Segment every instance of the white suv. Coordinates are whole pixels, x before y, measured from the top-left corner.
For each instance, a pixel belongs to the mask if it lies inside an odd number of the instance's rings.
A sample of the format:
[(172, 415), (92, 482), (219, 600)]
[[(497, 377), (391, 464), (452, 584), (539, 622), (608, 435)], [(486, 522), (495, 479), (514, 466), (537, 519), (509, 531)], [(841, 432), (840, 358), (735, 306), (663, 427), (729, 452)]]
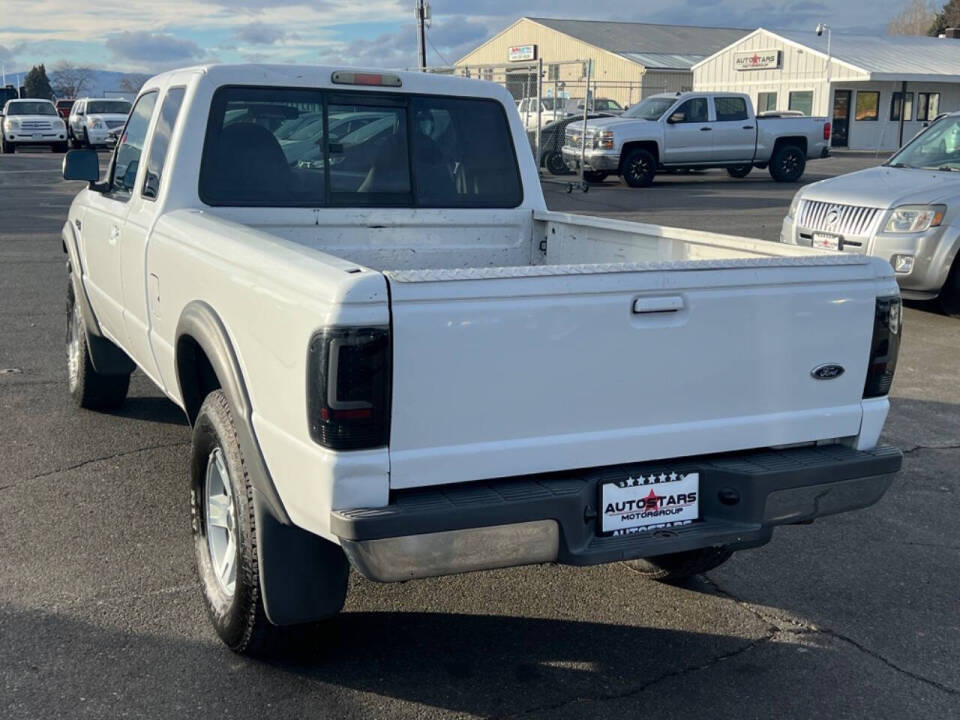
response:
[(7, 102), (3, 107), (2, 128), (0, 135), (0, 145), (3, 153), (14, 153), (17, 147), (27, 145), (48, 145), (53, 152), (65, 152), (67, 148), (65, 124), (58, 114), (52, 101), (40, 99), (14, 99)]
[(75, 147), (106, 145), (109, 131), (124, 126), (131, 108), (130, 102), (123, 99), (105, 99), (85, 98), (77, 101), (72, 108), (67, 124), (71, 145)]

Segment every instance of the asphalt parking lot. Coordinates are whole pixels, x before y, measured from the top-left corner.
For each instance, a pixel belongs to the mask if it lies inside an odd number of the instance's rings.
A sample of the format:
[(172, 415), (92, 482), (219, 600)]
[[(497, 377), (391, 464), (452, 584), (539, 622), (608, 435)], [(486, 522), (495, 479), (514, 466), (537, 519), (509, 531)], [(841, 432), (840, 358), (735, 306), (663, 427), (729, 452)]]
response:
[[(328, 641), (309, 655), (263, 662), (236, 657), (221, 646), (205, 618), (193, 569), (187, 484), (189, 430), (180, 412), (141, 375), (134, 375), (129, 402), (112, 414), (76, 410), (67, 398), (64, 342), (66, 277), (59, 233), (76, 186), (59, 180), (60, 156), (43, 152), (0, 157), (0, 661), (0, 707), (4, 718), (225, 717), (412, 717), (875, 718), (960, 717), (960, 492), (960, 386), (957, 375), (960, 323), (923, 306), (906, 309), (904, 343), (884, 439), (906, 451), (903, 471), (884, 500), (866, 511), (779, 530), (767, 547), (740, 553), (724, 566), (679, 588), (646, 582), (622, 564), (582, 569), (537, 566), (386, 586), (353, 577), (346, 609), (330, 626)], [(647, 191), (610, 182), (581, 195), (546, 186), (551, 208), (773, 238), (796, 186), (775, 184), (760, 170), (740, 181), (715, 171), (704, 175), (666, 176)], [(853, 155), (810, 164), (806, 182), (870, 165), (874, 158)]]

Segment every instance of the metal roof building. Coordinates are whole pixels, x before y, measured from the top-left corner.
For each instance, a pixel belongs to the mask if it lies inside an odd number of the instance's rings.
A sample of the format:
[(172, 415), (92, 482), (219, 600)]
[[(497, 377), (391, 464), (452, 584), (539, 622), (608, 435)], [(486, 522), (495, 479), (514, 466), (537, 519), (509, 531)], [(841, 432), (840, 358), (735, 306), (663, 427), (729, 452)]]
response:
[[(750, 93), (758, 110), (798, 110), (810, 115), (828, 116), (833, 122), (833, 147), (891, 150), (908, 139), (940, 112), (960, 109), (960, 39), (901, 36), (867, 36), (833, 33), (828, 47), (828, 35), (818, 36), (812, 31), (772, 31), (760, 28), (693, 66), (694, 86), (696, 90), (724, 90)], [(903, 101), (903, 123), (900, 119), (901, 97)]]
[(623, 104), (631, 104), (649, 95), (667, 91), (690, 90), (693, 84), (691, 68), (696, 63), (748, 34), (750, 29), (717, 28), (639, 23), (523, 17), (457, 61), (456, 67), (491, 66), (518, 61), (542, 60), (547, 80), (573, 80), (572, 74), (579, 71), (565, 64), (577, 60), (592, 62), (592, 90), (596, 95), (612, 98)]

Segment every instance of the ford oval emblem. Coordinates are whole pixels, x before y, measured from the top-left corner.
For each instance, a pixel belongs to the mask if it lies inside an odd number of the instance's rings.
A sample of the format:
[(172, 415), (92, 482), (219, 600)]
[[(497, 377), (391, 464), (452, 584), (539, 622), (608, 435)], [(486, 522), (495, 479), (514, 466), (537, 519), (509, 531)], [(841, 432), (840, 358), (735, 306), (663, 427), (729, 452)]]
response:
[(836, 378), (842, 375), (845, 371), (843, 366), (836, 364), (825, 364), (815, 367), (811, 372), (812, 377), (819, 380), (824, 380)]

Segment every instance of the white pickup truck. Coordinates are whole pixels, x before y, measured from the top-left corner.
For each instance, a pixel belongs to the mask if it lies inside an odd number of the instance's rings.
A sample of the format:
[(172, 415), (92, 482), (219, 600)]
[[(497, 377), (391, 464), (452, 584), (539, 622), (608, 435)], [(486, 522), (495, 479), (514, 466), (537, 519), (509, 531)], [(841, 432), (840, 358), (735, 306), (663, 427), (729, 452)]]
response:
[[(210, 618), (223, 641), (237, 652), (259, 652), (341, 610), (350, 566), (374, 580), (394, 581), (533, 563), (590, 564), (625, 560), (655, 579), (677, 579), (714, 567), (736, 550), (766, 544), (775, 527), (870, 505), (882, 496), (902, 463), (899, 450), (879, 445), (900, 339), (900, 298), (890, 265), (878, 258), (547, 211), (522, 125), (506, 90), (485, 82), (428, 74), (259, 65), (197, 67), (159, 75), (144, 84), (103, 180), (92, 150), (72, 150), (64, 160), (64, 178), (89, 182), (71, 206), (62, 241), (69, 260), (67, 351), (70, 393), (80, 408), (112, 408), (123, 402), (136, 366), (185, 412), (194, 431), (184, 493), (190, 492), (197, 565)], [(326, 119), (314, 131), (320, 159), (288, 158), (277, 135), (313, 112)], [(364, 119), (349, 134), (323, 131), (354, 114)]]
[(831, 125), (826, 117), (755, 116), (750, 96), (736, 93), (684, 92), (650, 96), (619, 116), (568, 125), (562, 153), (565, 162), (573, 171), (583, 166), (585, 181), (600, 182), (610, 174), (619, 174), (630, 187), (645, 187), (652, 183), (658, 170), (723, 168), (734, 178), (745, 178), (754, 167), (767, 168), (775, 181), (795, 182), (802, 176), (808, 159), (826, 158), (829, 154)]

